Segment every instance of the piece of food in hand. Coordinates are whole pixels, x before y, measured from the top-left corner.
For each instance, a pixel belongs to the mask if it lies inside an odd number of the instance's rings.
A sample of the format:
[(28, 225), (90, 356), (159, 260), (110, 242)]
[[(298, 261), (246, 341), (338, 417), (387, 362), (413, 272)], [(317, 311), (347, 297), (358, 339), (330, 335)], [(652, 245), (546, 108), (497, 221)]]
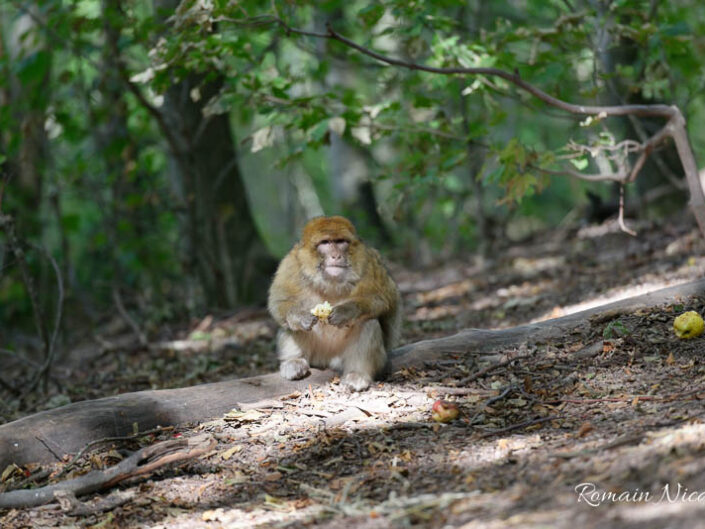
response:
[(332, 311), (332, 307), (328, 301), (325, 301), (316, 305), (310, 312), (315, 316), (322, 320), (326, 320)]
[(442, 400), (438, 400), (433, 404), (432, 411), (432, 419), (438, 422), (446, 423), (455, 420), (459, 415), (459, 409), (456, 404)]
[(705, 323), (700, 315), (694, 311), (688, 311), (675, 318), (673, 325), (674, 330), (677, 336), (682, 339), (688, 339), (700, 336), (705, 328)]

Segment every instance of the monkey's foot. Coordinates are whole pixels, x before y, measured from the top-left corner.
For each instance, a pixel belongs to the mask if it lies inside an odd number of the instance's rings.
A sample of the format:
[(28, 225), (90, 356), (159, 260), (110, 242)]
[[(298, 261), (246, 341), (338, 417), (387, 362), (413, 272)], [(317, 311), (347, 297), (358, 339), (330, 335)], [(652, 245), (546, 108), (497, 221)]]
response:
[(351, 372), (344, 375), (341, 381), (342, 385), (354, 391), (363, 391), (367, 389), (370, 385), (372, 381), (371, 376), (364, 374), (355, 372)]
[(280, 366), (280, 375), (284, 378), (290, 380), (297, 380), (303, 378), (309, 374), (309, 365), (307, 360), (302, 358), (295, 358), (295, 359), (283, 361)]

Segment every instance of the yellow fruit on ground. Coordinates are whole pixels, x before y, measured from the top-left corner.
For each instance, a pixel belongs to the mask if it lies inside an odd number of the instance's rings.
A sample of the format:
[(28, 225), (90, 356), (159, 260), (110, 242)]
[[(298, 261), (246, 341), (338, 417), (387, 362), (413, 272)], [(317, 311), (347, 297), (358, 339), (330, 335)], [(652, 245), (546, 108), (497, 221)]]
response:
[(677, 336), (682, 339), (687, 339), (694, 338), (702, 334), (705, 327), (705, 323), (700, 315), (694, 311), (688, 311), (675, 318), (673, 325), (674, 330)]

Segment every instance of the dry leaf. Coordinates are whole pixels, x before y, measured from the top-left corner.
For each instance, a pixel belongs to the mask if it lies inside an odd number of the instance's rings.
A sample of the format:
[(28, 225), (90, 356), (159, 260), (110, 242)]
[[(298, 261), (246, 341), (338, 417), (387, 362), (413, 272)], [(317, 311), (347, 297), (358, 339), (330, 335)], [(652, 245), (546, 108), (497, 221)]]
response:
[(580, 438), (583, 437), (589, 433), (594, 430), (594, 426), (590, 423), (588, 422), (584, 422), (580, 427), (576, 433), (576, 437)]
[(232, 477), (225, 480), (225, 483), (229, 485), (247, 483), (251, 481), (250, 477), (241, 471), (237, 470)]
[(5, 482), (16, 473), (21, 473), (21, 469), (15, 464), (10, 464), (5, 468), (0, 477), (0, 481)]
[(341, 117), (334, 117), (329, 119), (328, 124), (330, 130), (341, 136), (343, 135), (346, 127), (346, 120)]
[(243, 449), (242, 445), (235, 445), (221, 454), (221, 458), (224, 460), (228, 460), (233, 455), (238, 452), (239, 452)]
[(218, 509), (204, 511), (202, 515), (202, 521), (219, 521), (223, 518), (224, 510), (223, 508), (216, 508)]
[(361, 126), (363, 127), (355, 127), (351, 129), (352, 136), (363, 144), (368, 145), (372, 143), (371, 136), (371, 131), (369, 127)]
[(252, 136), (252, 143), (251, 152), (255, 153), (274, 144), (274, 136), (271, 127), (267, 126), (256, 131)]
[(224, 415), (224, 420), (227, 421), (250, 422), (256, 421), (260, 419), (266, 415), (254, 409), (243, 411), (234, 409)]

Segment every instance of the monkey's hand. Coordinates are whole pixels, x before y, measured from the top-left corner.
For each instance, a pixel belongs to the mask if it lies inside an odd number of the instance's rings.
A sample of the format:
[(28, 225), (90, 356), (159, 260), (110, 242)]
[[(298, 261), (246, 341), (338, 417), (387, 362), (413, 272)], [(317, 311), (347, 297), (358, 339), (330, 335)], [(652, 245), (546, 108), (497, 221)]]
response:
[(339, 327), (349, 324), (360, 316), (361, 316), (361, 310), (358, 304), (353, 301), (347, 301), (333, 307), (328, 319), (329, 324)]
[(287, 315), (286, 322), (289, 329), (293, 331), (310, 331), (318, 321), (318, 317), (307, 311), (303, 311), (299, 312), (292, 312)]

